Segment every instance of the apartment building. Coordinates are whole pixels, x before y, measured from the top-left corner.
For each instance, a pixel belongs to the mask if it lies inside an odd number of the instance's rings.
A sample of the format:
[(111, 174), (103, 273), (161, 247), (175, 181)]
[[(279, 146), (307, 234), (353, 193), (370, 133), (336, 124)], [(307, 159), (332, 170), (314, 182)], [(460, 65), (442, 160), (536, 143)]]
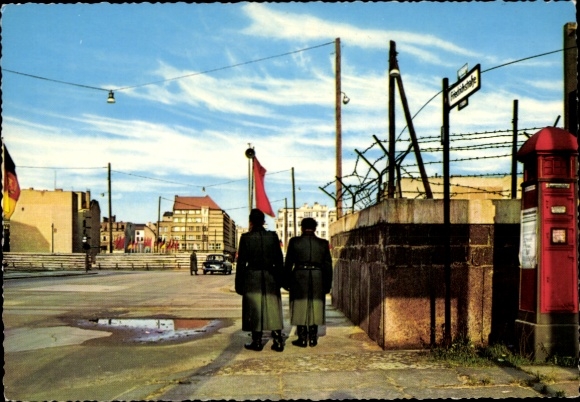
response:
[(165, 212), (162, 219), (159, 223), (159, 238), (161, 247), (181, 252), (201, 251), (206, 252), (222, 252), (235, 255), (236, 249), (236, 227), (235, 223), (226, 212), (219, 207), (210, 196), (181, 196), (175, 195), (173, 210), (169, 212)]
[(290, 238), (301, 234), (300, 227), (301, 219), (309, 217), (315, 219), (318, 224), (316, 231), (317, 236), (325, 239), (330, 240), (329, 229), (330, 224), (336, 220), (336, 210), (329, 210), (327, 206), (315, 202), (312, 206), (307, 203), (296, 209), (296, 229), (294, 226), (294, 215), (293, 208), (280, 208), (275, 219), (275, 230), (283, 244), (285, 249)]
[(43, 190), (36, 190), (32, 188), (22, 190), (15, 210), (9, 222), (10, 230), (10, 252), (58, 253), (65, 253), (84, 252), (83, 239), (90, 245), (89, 253), (94, 256), (99, 252), (100, 244), (100, 207), (98, 201), (91, 200), (90, 191), (84, 192), (64, 191), (60, 188), (53, 191)]

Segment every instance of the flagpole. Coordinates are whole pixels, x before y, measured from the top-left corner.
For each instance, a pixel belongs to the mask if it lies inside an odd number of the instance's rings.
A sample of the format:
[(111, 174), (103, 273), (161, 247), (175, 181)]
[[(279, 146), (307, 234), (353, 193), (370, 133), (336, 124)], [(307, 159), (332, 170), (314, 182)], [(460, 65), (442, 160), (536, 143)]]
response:
[(296, 207), (295, 185), (294, 172), (294, 167), (291, 168), (292, 182), (292, 186), (293, 206), (293, 223), (294, 227), (293, 232), (294, 232), (294, 236), (298, 236), (297, 228)]
[(5, 241), (10, 238), (6, 233), (9, 232), (9, 222), (5, 218), (5, 206), (6, 200), (4, 196), (5, 186), (5, 182), (4, 180), (6, 172), (5, 171), (5, 155), (4, 138), (2, 138), (2, 177), (3, 195), (2, 193), (3, 200), (2, 205), (3, 203), (2, 214), (2, 252), (9, 252), (9, 243)]
[(111, 184), (111, 163), (108, 163), (108, 203), (109, 225), (109, 253), (111, 254), (113, 253), (112, 232), (112, 225), (113, 221), (112, 216), (112, 205)]

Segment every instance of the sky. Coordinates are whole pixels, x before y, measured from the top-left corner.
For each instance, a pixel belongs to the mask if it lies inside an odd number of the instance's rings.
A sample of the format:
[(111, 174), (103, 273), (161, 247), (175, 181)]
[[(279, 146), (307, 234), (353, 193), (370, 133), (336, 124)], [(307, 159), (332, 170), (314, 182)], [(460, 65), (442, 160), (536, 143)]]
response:
[[(240, 227), (248, 224), (248, 160), (244, 153), (250, 145), (266, 171), (265, 188), (274, 212), (286, 206), (319, 203), (333, 209), (336, 171), (335, 38), (340, 38), (341, 89), (351, 101), (341, 107), (342, 169), (345, 185), (357, 185), (357, 175), (376, 176), (356, 153), (361, 152), (379, 171), (386, 168), (385, 154), (373, 139), (388, 140), (388, 61), (390, 41), (394, 41), (404, 89), (428, 174), (442, 174), (442, 153), (436, 150), (442, 121), (442, 80), (456, 83), (461, 67), (481, 67), (481, 89), (469, 97), (469, 107), (450, 112), (450, 130), (457, 146), (509, 141), (510, 137), (484, 140), (458, 135), (511, 130), (514, 99), (518, 101), (519, 129), (551, 126), (563, 112), (563, 55), (562, 51), (492, 69), (505, 63), (563, 49), (563, 25), (576, 21), (574, 2), (498, 2), (487, 3), (399, 2), (288, 3), (118, 4), (2, 4), (2, 138), (14, 161), (21, 189), (87, 191), (100, 204), (102, 217), (108, 216), (108, 163), (111, 167), (112, 214), (120, 221), (139, 223), (157, 222), (158, 212), (172, 211), (174, 196), (210, 196)], [(451, 159), (469, 159), (451, 164), (451, 175), (510, 173), (509, 148), (483, 147), (451, 152)], [(407, 150), (410, 138), (398, 94), (395, 113), (397, 156)], [(404, 158), (405, 174), (419, 177), (412, 152)], [(107, 104), (108, 90), (112, 90), (117, 103)]]

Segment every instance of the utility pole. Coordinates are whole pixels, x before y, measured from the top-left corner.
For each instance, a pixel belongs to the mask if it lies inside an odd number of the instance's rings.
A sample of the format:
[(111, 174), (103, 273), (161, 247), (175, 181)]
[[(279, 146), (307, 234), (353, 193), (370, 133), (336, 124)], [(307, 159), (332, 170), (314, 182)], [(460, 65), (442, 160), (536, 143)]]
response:
[(577, 87), (578, 83), (577, 76), (577, 61), (578, 53), (576, 39), (577, 23), (570, 22), (564, 25), (564, 53), (563, 57), (564, 71), (564, 128), (572, 134), (578, 137), (577, 127), (578, 123), (578, 112)]
[(518, 100), (513, 100), (513, 118), (512, 123), (513, 127), (512, 150), (512, 156), (511, 179), (511, 198), (516, 200), (517, 196), (517, 160), (516, 156), (517, 152), (518, 126)]
[(443, 214), (444, 222), (444, 239), (445, 243), (444, 254), (445, 301), (444, 324), (444, 342), (447, 347), (451, 344), (451, 249), (450, 200), (450, 177), (449, 132), (449, 121), (450, 109), (448, 101), (448, 91), (449, 83), (448, 78), (444, 78), (442, 86), (443, 102), (443, 117), (442, 140), (443, 150), (444, 202), (444, 210)]
[[(341, 59), (340, 38), (336, 38), (335, 41), (335, 106), (336, 128), (336, 176), (342, 179), (342, 140), (341, 111)], [(336, 204), (337, 220), (342, 216), (342, 184), (338, 179), (336, 182)]]
[(292, 183), (292, 187), (293, 207), (293, 230), (294, 236), (298, 236), (297, 229), (296, 206), (295, 187), (294, 171), (294, 167), (291, 168)]
[(112, 228), (113, 221), (112, 214), (112, 205), (111, 182), (111, 163), (108, 163), (108, 203), (109, 225), (109, 252), (113, 254), (113, 249)]
[(388, 185), (387, 183), (388, 198), (394, 198), (395, 186), (394, 187), (395, 175), (395, 106), (394, 101), (395, 87), (395, 78), (392, 72), (395, 68), (396, 48), (396, 44), (394, 41), (390, 41), (389, 62), (389, 88), (388, 107), (389, 129), (389, 144), (388, 161), (389, 159), (388, 168)]
[(284, 234), (283, 239), (284, 245), (284, 249), (287, 250), (288, 234), (288, 213), (287, 198), (285, 198), (284, 217)]
[(161, 196), (159, 196), (158, 205), (158, 214), (157, 227), (156, 252), (159, 253), (159, 241), (161, 237), (160, 234), (160, 223), (161, 219), (160, 215), (161, 203)]

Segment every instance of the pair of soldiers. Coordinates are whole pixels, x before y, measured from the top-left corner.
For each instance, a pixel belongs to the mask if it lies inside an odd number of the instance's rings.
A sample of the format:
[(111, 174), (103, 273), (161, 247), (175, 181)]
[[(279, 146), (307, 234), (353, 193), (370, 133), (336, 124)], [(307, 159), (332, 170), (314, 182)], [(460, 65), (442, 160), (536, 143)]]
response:
[(237, 293), (243, 296), (242, 303), (242, 330), (252, 332), (252, 342), (245, 345), (246, 349), (258, 351), (263, 350), (262, 335), (264, 330), (272, 331), (272, 350), (283, 352), (285, 343), (282, 332), (283, 322), (280, 288), (288, 289), (290, 297), (291, 324), (297, 326), (297, 339), (291, 342), (298, 347), (317, 346), (318, 325), (325, 325), (325, 295), (330, 292), (332, 281), (332, 263), (328, 241), (315, 236), (317, 222), (311, 218), (304, 218), (301, 223), (302, 235), (289, 241), (286, 259), (284, 263), (279, 239), (275, 232), (265, 230), (263, 226), (264, 222), (264, 215), (259, 209), (253, 209), (250, 214), (250, 231), (242, 235), (240, 240), (236, 270), (235, 287)]

